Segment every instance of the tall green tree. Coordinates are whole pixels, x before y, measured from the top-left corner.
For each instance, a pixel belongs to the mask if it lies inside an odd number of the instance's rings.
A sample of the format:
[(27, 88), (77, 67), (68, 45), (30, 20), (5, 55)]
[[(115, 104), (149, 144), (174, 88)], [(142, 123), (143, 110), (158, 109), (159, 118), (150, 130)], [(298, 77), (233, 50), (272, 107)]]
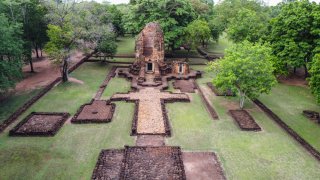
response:
[(218, 3), (218, 4), (214, 6), (214, 14), (211, 19), (223, 32), (227, 28), (229, 24), (232, 19), (238, 16), (239, 12), (240, 11), (245, 8), (246, 9), (251, 10), (258, 13), (259, 12), (263, 12), (267, 10), (268, 8), (263, 5), (263, 1), (253, 0), (225, 0)]
[[(60, 63), (62, 78), (64, 82), (68, 81), (68, 67), (69, 67), (71, 51), (76, 48), (87, 49), (95, 50), (99, 42), (105, 34), (109, 33), (113, 33), (111, 28), (111, 24), (106, 24), (101, 17), (105, 17), (105, 14), (97, 14), (95, 10), (98, 10), (95, 2), (88, 2), (76, 3), (75, 1), (53, 2), (51, 1), (46, 4), (49, 13), (48, 13), (47, 17), (50, 23), (48, 27), (48, 34), (50, 41), (46, 45), (45, 49), (48, 54), (54, 62)], [(107, 11), (98, 11), (98, 12), (103, 13)]]
[(0, 12), (6, 13), (4, 14), (11, 20), (9, 21), (18, 22), (24, 25), (22, 26), (23, 30), (23, 51), (24, 59), (30, 63), (31, 72), (34, 72), (32, 60), (32, 49), (34, 49), (38, 58), (39, 56), (38, 50), (41, 50), (47, 40), (46, 32), (47, 28), (46, 22), (44, 18), (46, 13), (45, 7), (41, 4), (40, 0), (5, 0), (0, 3), (1, 9), (0, 7)]
[(319, 49), (319, 43), (320, 35), (319, 37), (320, 27), (319, 16), (320, 12), (319, 5), (315, 3), (311, 3), (307, 0), (303, 0), (283, 4), (280, 11), (279, 15), (271, 20), (271, 32), (269, 38), (274, 53), (278, 59), (278, 71), (283, 72), (288, 72), (288, 67), (298, 68), (304, 66), (305, 70), (305, 75), (308, 76), (308, 71), (307, 66), (309, 62), (311, 62), (314, 55)]
[(186, 40), (191, 47), (194, 48), (201, 44), (203, 48), (210, 39), (211, 35), (211, 32), (209, 26), (207, 22), (203, 20), (195, 20), (188, 25), (185, 30), (185, 34)]
[(318, 103), (320, 104), (320, 54), (316, 54), (313, 59), (313, 62), (311, 66), (310, 72), (309, 85), (313, 94), (314, 94)]
[(209, 67), (216, 75), (213, 80), (213, 84), (218, 88), (224, 91), (230, 90), (234, 92), (238, 91), (240, 98), (240, 108), (243, 108), (246, 97), (253, 99), (257, 98), (260, 94), (265, 93), (269, 93), (272, 87), (276, 84), (276, 79), (273, 73), (273, 69), (271, 50), (269, 47), (259, 44), (253, 44), (247, 41), (233, 45), (230, 49), (226, 49), (226, 53), (224, 58), (215, 62), (210, 62)]
[(269, 20), (267, 14), (262, 13), (258, 13), (252, 10), (248, 9), (241, 9), (236, 17), (231, 18), (229, 25), (227, 29), (227, 33), (230, 39), (237, 43), (246, 40), (250, 42), (257, 42), (266, 35), (267, 29), (267, 25)]
[(167, 47), (173, 49), (178, 47), (182, 45), (184, 38), (183, 39), (184, 28), (191, 22), (195, 19), (195, 12), (189, 1), (181, 0), (135, 0), (135, 2), (131, 3), (130, 10), (124, 17), (125, 21), (125, 25), (124, 26), (127, 32), (139, 33), (144, 27), (147, 23), (157, 21), (161, 26), (164, 33), (165, 39), (165, 43)]
[(13, 22), (9, 22), (8, 18), (4, 14), (0, 14), (0, 25), (1, 23), (0, 30), (0, 94), (4, 94), (9, 88), (14, 87), (16, 81), (22, 77), (21, 69), (22, 65), (22, 52), (23, 54), (22, 47), (23, 42), (22, 39), (22, 25), (18, 23)]
[(114, 32), (115, 32), (117, 36), (123, 36), (125, 32), (125, 30), (123, 26), (123, 18), (124, 14), (122, 14), (122, 12), (118, 9), (116, 5), (111, 5), (113, 6), (108, 6), (108, 12), (110, 13), (111, 23), (112, 23), (114, 28)]
[(115, 41), (114, 40), (115, 37), (111, 36), (113, 35), (106, 35), (101, 38), (102, 39), (98, 42), (97, 49), (98, 53), (102, 53), (104, 55), (104, 59), (105, 61), (107, 57), (112, 58), (116, 54), (117, 50), (117, 45)]

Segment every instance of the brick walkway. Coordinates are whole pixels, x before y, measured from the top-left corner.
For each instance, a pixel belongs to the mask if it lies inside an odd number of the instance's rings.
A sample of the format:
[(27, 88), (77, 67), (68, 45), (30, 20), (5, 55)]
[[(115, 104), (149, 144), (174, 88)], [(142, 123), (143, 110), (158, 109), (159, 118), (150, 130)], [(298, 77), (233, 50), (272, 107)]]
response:
[(165, 134), (165, 127), (163, 113), (162, 115), (161, 99), (166, 100), (189, 100), (188, 95), (184, 94), (175, 94), (167, 92), (162, 92), (159, 90), (151, 87), (149, 88), (144, 88), (137, 92), (132, 92), (128, 94), (117, 94), (113, 95), (111, 99), (120, 99), (135, 100), (139, 100), (138, 114), (137, 131), (140, 134)]

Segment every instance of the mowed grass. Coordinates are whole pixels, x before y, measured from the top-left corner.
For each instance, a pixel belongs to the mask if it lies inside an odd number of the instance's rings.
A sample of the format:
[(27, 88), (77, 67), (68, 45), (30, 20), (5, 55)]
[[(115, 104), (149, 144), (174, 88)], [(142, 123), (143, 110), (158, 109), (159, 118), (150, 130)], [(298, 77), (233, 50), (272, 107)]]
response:
[[(303, 148), (298, 144), (251, 102), (246, 102), (246, 107), (250, 113), (263, 130), (260, 132), (242, 132), (227, 112), (229, 108), (233, 109), (238, 108), (238, 98), (233, 98), (217, 97), (210, 93), (209, 98), (220, 118), (219, 120), (212, 120), (205, 108), (199, 95), (197, 94), (189, 94), (192, 99), (192, 103), (171, 103), (166, 105), (168, 112), (169, 118), (173, 131), (173, 136), (167, 140), (167, 144), (180, 146), (186, 151), (214, 151), (218, 156), (228, 179), (318, 179), (320, 175), (319, 169), (320, 163)], [(197, 81), (205, 92), (211, 92), (204, 83), (211, 81), (211, 75), (204, 74), (204, 77)], [(193, 66), (194, 69), (202, 70), (205, 66)]]
[(117, 43), (118, 47), (117, 50), (117, 54), (133, 54), (135, 50), (135, 37), (129, 36), (125, 36), (123, 37), (118, 37), (117, 39)]
[[(134, 145), (134, 140), (130, 135), (131, 124), (134, 109), (134, 105), (129, 103), (119, 102), (117, 105), (114, 117), (111, 123), (103, 124), (84, 124), (76, 125), (66, 122), (59, 132), (53, 137), (9, 137), (8, 132), (14, 125), (8, 128), (4, 133), (0, 134), (0, 179), (90, 179), (96, 162), (101, 149), (121, 148), (125, 145)], [(84, 82), (84, 84), (67, 83), (59, 85), (53, 89), (45, 96), (28, 110), (20, 119), (20, 120), (32, 111), (45, 111), (49, 112), (60, 111), (69, 112), (72, 116), (81, 105), (90, 101), (98, 89), (111, 67), (107, 65), (102, 65), (99, 63), (86, 63), (70, 75)]]
[(24, 92), (20, 94), (15, 94), (8, 97), (1, 101), (0, 102), (0, 123), (2, 123), (4, 121), (13, 113), (18, 109), (23, 106), (24, 102), (25, 103), (40, 92), (42, 90), (40, 89), (37, 89), (25, 92)]
[(320, 112), (320, 106), (315, 103), (315, 98), (307, 87), (302, 87), (292, 86), (281, 84), (279, 84), (275, 87), (274, 87), (269, 95), (262, 95), (259, 99), (269, 108), (276, 114), (288, 125), (293, 129), (308, 142), (315, 148), (320, 152), (320, 125), (306, 118), (302, 115), (303, 110), (311, 110), (315, 111)]
[(126, 93), (131, 90), (131, 82), (124, 78), (119, 77), (115, 77), (110, 80), (108, 85), (105, 90), (102, 96), (102, 99), (109, 99), (113, 94), (120, 93)]

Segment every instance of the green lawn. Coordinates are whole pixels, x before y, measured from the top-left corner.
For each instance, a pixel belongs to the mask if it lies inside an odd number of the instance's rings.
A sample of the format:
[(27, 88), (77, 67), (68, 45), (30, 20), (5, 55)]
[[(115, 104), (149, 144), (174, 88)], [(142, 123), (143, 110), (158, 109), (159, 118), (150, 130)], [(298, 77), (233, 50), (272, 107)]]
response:
[[(241, 131), (233, 120), (227, 113), (228, 108), (238, 108), (238, 101), (236, 97), (229, 98), (217, 97), (210, 93), (209, 98), (221, 120), (212, 120), (198, 94), (190, 94), (192, 103), (170, 103), (166, 104), (170, 123), (172, 127), (172, 137), (166, 139), (166, 145), (181, 146), (184, 151), (214, 151), (219, 157), (228, 179), (318, 179), (320, 175), (320, 163), (288, 135), (251, 102), (247, 102), (245, 106), (263, 130), (259, 132), (249, 132)], [(134, 107), (134, 103), (117, 102), (115, 114), (111, 123), (103, 124), (80, 124), (76, 125), (66, 122), (55, 137), (9, 137), (8, 132), (17, 122), (0, 134), (0, 179), (89, 179), (91, 175), (101, 149), (121, 148), (125, 145), (134, 145), (134, 138), (130, 134)], [(58, 85), (42, 98), (23, 115), (20, 120), (32, 111), (65, 111), (74, 114), (79, 106), (90, 101), (112, 67), (111, 65), (91, 62), (84, 64), (71, 74), (71, 76), (84, 82), (84, 84), (68, 83)], [(123, 78), (114, 77), (109, 83), (101, 99), (107, 99), (116, 92), (127, 92), (130, 88), (130, 82)], [(319, 110), (317, 106), (310, 106), (312, 97), (307, 90), (296, 89), (292, 92), (299, 93), (297, 101), (314, 110)], [(210, 82), (213, 74), (205, 73), (202, 78), (196, 80), (205, 92), (209, 91), (205, 83)], [(278, 107), (296, 107), (292, 100)], [(205, 66), (190, 66), (194, 69), (204, 71)], [(285, 98), (283, 94), (274, 94), (274, 98)], [(171, 80), (169, 90), (173, 91)], [(284, 94), (288, 90), (282, 89)], [(306, 94), (306, 98), (300, 98)], [(273, 98), (263, 97), (269, 99)]]
[(117, 54), (133, 54), (135, 50), (135, 37), (130, 36), (126, 36), (124, 37), (118, 37), (117, 39), (117, 43), (118, 47), (117, 50)]
[(109, 99), (113, 94), (118, 93), (125, 93), (131, 90), (131, 82), (127, 80), (124, 78), (118, 77), (114, 77), (116, 78), (112, 78), (109, 83), (102, 96), (102, 99)]
[(315, 111), (320, 112), (320, 106), (316, 104), (315, 99), (308, 88), (304, 87), (291, 86), (282, 84), (280, 84), (273, 88), (272, 92), (268, 95), (262, 95), (259, 99), (269, 108), (275, 113), (288, 125), (293, 129), (308, 142), (320, 152), (320, 128), (319, 124), (311, 121), (303, 116), (302, 113), (303, 110), (311, 110)]
[(229, 40), (228, 39), (226, 33), (223, 33), (225, 34), (221, 35), (217, 43), (216, 42), (212, 42), (212, 41), (209, 43), (207, 49), (206, 47), (206, 51), (208, 51), (210, 53), (217, 54), (215, 53), (222, 54), (223, 54), (226, 48), (230, 47), (233, 43)]
[[(130, 103), (118, 102), (114, 117), (111, 123), (105, 124), (85, 124), (75, 125), (68, 122), (63, 126), (56, 136), (52, 137), (9, 137), (8, 132), (14, 125), (8, 128), (4, 133), (0, 134), (0, 161), (2, 165), (0, 168), (0, 179), (89, 179), (91, 175), (101, 149), (116, 148), (121, 148), (125, 145), (134, 145), (134, 138), (130, 137), (131, 124), (133, 115), (134, 105)], [(85, 63), (70, 76), (83, 81), (84, 85), (72, 83), (61, 84), (56, 87), (28, 110), (20, 119), (32, 111), (65, 111), (74, 114), (79, 106), (90, 101), (98, 89), (111, 67), (106, 65), (102, 65), (99, 63)]]
[(41, 89), (37, 89), (35, 90), (24, 92), (20, 94), (16, 94), (12, 95), (1, 101), (0, 102), (0, 123), (2, 123), (4, 121), (13, 113), (18, 109), (25, 103), (41, 91)]
[[(212, 120), (205, 108), (198, 94), (191, 94), (192, 98), (192, 103), (171, 103), (166, 105), (169, 113), (169, 117), (173, 130), (173, 136), (167, 140), (168, 145), (178, 145), (187, 151), (215, 151), (219, 157), (228, 179), (318, 179), (320, 176), (320, 163), (289, 136), (276, 124), (250, 102), (246, 102), (246, 107), (259, 125), (262, 127), (263, 131), (259, 132), (249, 132), (241, 131), (233, 120), (227, 113), (227, 107), (238, 108), (238, 98), (231, 98), (217, 97), (210, 93), (210, 99), (215, 109), (219, 115), (220, 120)], [(202, 89), (207, 88), (204, 83), (210, 81), (210, 76), (205, 73), (204, 78), (197, 80)], [(203, 69), (203, 66), (193, 66), (194, 69)]]

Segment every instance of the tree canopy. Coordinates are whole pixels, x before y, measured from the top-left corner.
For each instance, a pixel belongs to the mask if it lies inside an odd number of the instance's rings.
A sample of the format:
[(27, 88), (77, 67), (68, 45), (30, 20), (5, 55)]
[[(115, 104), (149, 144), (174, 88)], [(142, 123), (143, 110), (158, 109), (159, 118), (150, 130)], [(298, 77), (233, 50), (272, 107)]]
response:
[(318, 103), (320, 104), (320, 54), (316, 54), (313, 60), (313, 62), (310, 71), (311, 77), (309, 79), (309, 84), (312, 92), (315, 96)]
[(258, 42), (266, 33), (267, 29), (268, 17), (266, 14), (262, 13), (258, 13), (252, 10), (248, 9), (241, 9), (236, 17), (231, 18), (227, 29), (227, 33), (231, 40), (232, 40), (237, 43), (237, 42), (241, 42), (245, 40), (252, 42)]
[(311, 63), (313, 55), (319, 50), (320, 28), (320, 24), (319, 20), (320, 12), (319, 6), (315, 3), (311, 3), (306, 0), (284, 3), (281, 7), (280, 13), (276, 17), (271, 20), (271, 31), (269, 35), (269, 40), (274, 53), (278, 59), (278, 71), (283, 72), (287, 72), (287, 68), (290, 67), (298, 68), (299, 67), (304, 66), (306, 71), (306, 75), (308, 74), (307, 70), (307, 66), (310, 61)]
[(194, 20), (196, 15), (194, 10), (192, 6), (189, 1), (181, 0), (170, 1), (164, 0), (137, 0), (131, 3), (130, 11), (125, 15), (124, 19), (126, 20), (125, 25), (126, 32), (139, 33), (147, 23), (157, 21), (161, 26), (164, 33), (165, 40), (166, 46), (173, 49), (182, 45), (184, 39), (183, 38), (184, 29), (188, 24)]
[(232, 90), (230, 91), (234, 92), (238, 91), (240, 96), (240, 108), (242, 109), (244, 105), (245, 98), (248, 97), (254, 99), (258, 97), (261, 93), (269, 93), (272, 87), (276, 82), (275, 76), (273, 74), (273, 66), (272, 62), (271, 49), (264, 45), (258, 44), (253, 44), (247, 41), (244, 41), (233, 46), (227, 50), (224, 58), (215, 62), (210, 62), (209, 67), (215, 74), (213, 81), (213, 83), (215, 86), (223, 91)]
[(23, 46), (21, 24), (17, 23), (10, 23), (8, 19), (4, 14), (0, 14), (0, 43), (0, 94), (5, 93), (9, 88), (14, 87), (15, 83), (18, 79), (22, 77), (22, 73), (21, 73)]

